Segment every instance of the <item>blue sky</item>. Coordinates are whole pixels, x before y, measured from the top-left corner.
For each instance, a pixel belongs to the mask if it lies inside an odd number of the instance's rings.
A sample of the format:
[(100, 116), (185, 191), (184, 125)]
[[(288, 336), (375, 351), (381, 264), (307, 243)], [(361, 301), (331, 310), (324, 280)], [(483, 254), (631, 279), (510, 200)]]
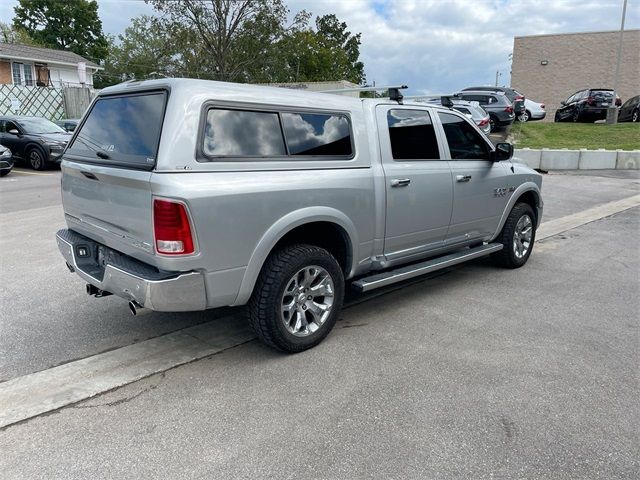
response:
[[(351, 32), (362, 32), (361, 59), (364, 63), (368, 82), (378, 84), (409, 84), (409, 95), (450, 92), (472, 84), (494, 84), (496, 71), (501, 72), (500, 85), (509, 85), (510, 56), (514, 36), (569, 32), (614, 30), (619, 29), (623, 0), (285, 0), (292, 13), (304, 9), (318, 15), (333, 13), (347, 23)], [(144, 13), (153, 14), (153, 9), (141, 0), (98, 0), (100, 14), (105, 32), (118, 35), (128, 26), (131, 18)], [(640, 0), (628, 0), (626, 29), (640, 28)], [(13, 16), (13, 7), (18, 0), (3, 0), (0, 5), (0, 20), (8, 22)]]

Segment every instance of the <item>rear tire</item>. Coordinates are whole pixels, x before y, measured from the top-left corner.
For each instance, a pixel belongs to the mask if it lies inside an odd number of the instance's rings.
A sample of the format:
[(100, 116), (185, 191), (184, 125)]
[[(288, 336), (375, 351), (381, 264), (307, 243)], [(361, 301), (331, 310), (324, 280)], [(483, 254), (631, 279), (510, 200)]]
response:
[(532, 207), (525, 203), (517, 203), (513, 208), (509, 215), (501, 232), (496, 241), (503, 245), (503, 249), (493, 255), (493, 259), (496, 264), (501, 267), (513, 269), (521, 267), (526, 263), (532, 251), (535, 240), (535, 216)]
[(525, 123), (529, 121), (531, 117), (531, 113), (528, 111), (526, 111), (524, 112), (518, 116), (518, 120), (523, 123)]
[(326, 250), (312, 245), (298, 244), (290, 246), (271, 254), (263, 267), (246, 310), (249, 324), (263, 343), (277, 350), (292, 353), (304, 351), (320, 343), (329, 333), (335, 324), (342, 306), (344, 295), (344, 277), (340, 266), (334, 257)]
[(632, 122), (636, 123), (640, 121), (640, 110), (636, 109), (632, 112), (631, 121)]
[(2, 170), (4, 171), (0, 171), (0, 177), (3, 177), (9, 174), (10, 170)]

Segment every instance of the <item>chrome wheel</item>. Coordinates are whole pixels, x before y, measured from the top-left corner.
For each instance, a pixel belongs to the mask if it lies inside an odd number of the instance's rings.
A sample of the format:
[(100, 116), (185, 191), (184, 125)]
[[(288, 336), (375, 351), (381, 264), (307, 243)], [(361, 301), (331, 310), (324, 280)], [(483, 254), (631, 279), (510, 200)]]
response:
[(29, 160), (30, 164), (33, 169), (38, 170), (42, 169), (43, 163), (42, 157), (38, 151), (34, 149), (29, 154)]
[(632, 122), (638, 122), (640, 116), (640, 112), (637, 110), (635, 110), (632, 115)]
[(530, 248), (533, 232), (533, 226), (531, 218), (525, 214), (518, 221), (516, 225), (513, 240), (513, 248), (514, 254), (519, 260), (526, 256)]
[(304, 337), (312, 334), (318, 330), (330, 316), (334, 300), (334, 282), (329, 273), (322, 267), (312, 265), (299, 270), (287, 283), (281, 301), (281, 319), (287, 331), (296, 336)]
[(524, 123), (528, 121), (530, 117), (529, 113), (530, 112), (526, 111), (519, 115), (518, 119), (519, 121)]

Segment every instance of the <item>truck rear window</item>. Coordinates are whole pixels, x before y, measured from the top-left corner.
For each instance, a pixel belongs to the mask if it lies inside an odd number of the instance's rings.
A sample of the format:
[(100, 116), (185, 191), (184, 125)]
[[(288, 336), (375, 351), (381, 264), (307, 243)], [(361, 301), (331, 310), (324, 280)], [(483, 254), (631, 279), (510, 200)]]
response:
[(94, 104), (88, 116), (75, 136), (66, 153), (71, 156), (95, 163), (143, 169), (152, 169), (155, 164), (167, 95), (165, 91), (159, 92), (148, 92), (100, 98)]

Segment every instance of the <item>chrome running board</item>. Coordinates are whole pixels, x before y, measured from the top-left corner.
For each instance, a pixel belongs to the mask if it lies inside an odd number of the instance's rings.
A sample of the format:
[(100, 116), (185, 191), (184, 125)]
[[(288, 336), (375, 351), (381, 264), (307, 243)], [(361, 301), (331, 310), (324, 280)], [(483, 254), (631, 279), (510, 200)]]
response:
[(365, 292), (432, 272), (474, 259), (488, 255), (501, 250), (504, 245), (497, 243), (492, 243), (456, 252), (440, 257), (435, 258), (422, 262), (405, 266), (392, 270), (376, 274), (356, 280), (352, 284), (353, 288), (361, 292)]

